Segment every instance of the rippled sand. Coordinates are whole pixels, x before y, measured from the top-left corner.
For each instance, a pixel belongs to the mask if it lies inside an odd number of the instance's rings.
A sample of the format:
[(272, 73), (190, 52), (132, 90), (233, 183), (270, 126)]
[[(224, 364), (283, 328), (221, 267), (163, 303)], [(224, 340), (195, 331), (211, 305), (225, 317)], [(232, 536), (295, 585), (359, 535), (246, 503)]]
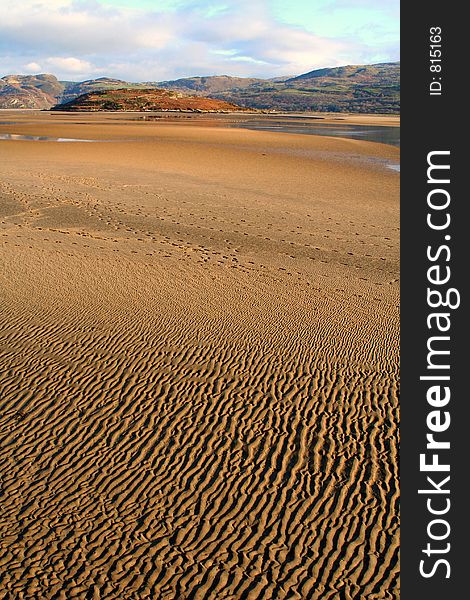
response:
[(397, 462), (399, 298), (399, 175), (384, 166), (399, 159), (397, 148), (356, 141), (173, 124), (141, 123), (98, 116), (2, 113), (17, 124), (0, 126), (0, 133), (111, 140), (100, 144), (0, 140), (0, 239), (2, 243), (1, 334), (3, 374), (1, 380), (0, 451), (0, 599), (284, 599), (345, 600), (398, 599), (398, 499)]

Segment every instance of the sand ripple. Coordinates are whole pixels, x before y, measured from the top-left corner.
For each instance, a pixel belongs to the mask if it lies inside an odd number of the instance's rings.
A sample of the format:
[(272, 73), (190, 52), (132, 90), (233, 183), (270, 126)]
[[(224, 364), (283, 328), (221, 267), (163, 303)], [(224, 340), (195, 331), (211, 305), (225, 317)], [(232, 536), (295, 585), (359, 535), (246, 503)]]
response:
[[(289, 211), (286, 198), (278, 201), (252, 189), (234, 194), (230, 186), (205, 189), (198, 197), (191, 181), (180, 187), (164, 173), (157, 183), (140, 172), (139, 183), (117, 171), (103, 178), (91, 166), (86, 176), (56, 165), (49, 173), (41, 162), (26, 183), (11, 162), (4, 169), (10, 183), (0, 185), (5, 284), (2, 293), (1, 336), (2, 360), (0, 434), (0, 599), (250, 599), (377, 600), (398, 598), (398, 502), (397, 459), (398, 385), (397, 242), (382, 239), (397, 224), (384, 207), (347, 209), (331, 221), (316, 207)], [(367, 243), (362, 247), (355, 236), (354, 226)], [(245, 210), (236, 204), (242, 193)]]

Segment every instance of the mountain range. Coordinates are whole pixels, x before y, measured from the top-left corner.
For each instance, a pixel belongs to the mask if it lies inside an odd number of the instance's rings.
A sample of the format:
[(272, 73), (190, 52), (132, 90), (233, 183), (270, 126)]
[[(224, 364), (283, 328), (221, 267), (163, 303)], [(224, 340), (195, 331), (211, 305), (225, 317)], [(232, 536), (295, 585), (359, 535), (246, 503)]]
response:
[(224, 76), (191, 77), (168, 81), (133, 83), (105, 77), (80, 82), (60, 81), (52, 74), (28, 75), (9, 75), (0, 79), (0, 109), (15, 108), (47, 109), (70, 102), (83, 95), (106, 90), (140, 90), (161, 89), (170, 90), (186, 95), (218, 99), (242, 107), (268, 110), (301, 112), (306, 111), (387, 113), (398, 113), (400, 104), (400, 63), (382, 63), (373, 65), (360, 65), (318, 69), (298, 76), (269, 79), (245, 78)]

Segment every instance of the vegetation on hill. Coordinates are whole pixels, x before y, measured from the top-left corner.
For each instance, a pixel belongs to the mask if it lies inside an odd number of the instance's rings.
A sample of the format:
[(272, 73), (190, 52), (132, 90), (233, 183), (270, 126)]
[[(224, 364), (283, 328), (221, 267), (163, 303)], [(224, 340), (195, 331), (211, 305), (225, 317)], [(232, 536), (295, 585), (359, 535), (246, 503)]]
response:
[(209, 95), (237, 90), (245, 89), (257, 84), (262, 84), (265, 80), (261, 79), (234, 77), (223, 75), (222, 76), (190, 77), (171, 81), (151, 82), (148, 85), (155, 86), (166, 89), (178, 89), (191, 93), (201, 95)]
[(400, 106), (400, 63), (386, 63), (375, 65), (342, 67), (316, 70), (296, 77), (278, 80), (254, 80), (248, 85), (242, 85), (237, 81), (232, 88), (220, 88), (215, 77), (182, 79), (158, 84), (165, 87), (184, 91), (198, 79), (197, 93), (237, 103), (242, 106), (263, 109), (274, 109), (282, 111), (300, 111), (357, 112), (380, 113), (398, 113)]
[(52, 110), (71, 111), (160, 111), (164, 110), (198, 112), (229, 112), (243, 109), (233, 104), (220, 100), (197, 96), (189, 96), (176, 91), (159, 89), (111, 89), (87, 93), (65, 104), (56, 105)]
[(374, 65), (347, 66), (314, 70), (298, 76), (269, 79), (260, 79), (223, 76), (193, 77), (161, 82), (132, 83), (106, 77), (80, 82), (60, 81), (52, 75), (46, 74), (32, 76), (10, 75), (0, 79), (0, 108), (50, 108), (57, 104), (66, 104), (85, 94), (126, 89), (141, 93), (162, 88), (203, 98), (213, 98), (248, 108), (293, 112), (316, 111), (339, 112), (398, 113), (400, 106), (400, 63), (382, 63)]

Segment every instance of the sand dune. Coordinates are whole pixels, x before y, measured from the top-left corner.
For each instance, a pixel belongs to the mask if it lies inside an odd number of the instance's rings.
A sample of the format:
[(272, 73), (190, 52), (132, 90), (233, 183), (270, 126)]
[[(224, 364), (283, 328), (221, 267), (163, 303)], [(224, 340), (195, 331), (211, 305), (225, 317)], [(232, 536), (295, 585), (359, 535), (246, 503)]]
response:
[(0, 598), (82, 599), (284, 599), (345, 600), (398, 598), (398, 494), (397, 471), (398, 373), (398, 175), (384, 166), (399, 157), (396, 148), (350, 140), (154, 123), (115, 122), (96, 116), (9, 115), (16, 125), (0, 125), (0, 132), (107, 140), (100, 143), (0, 142), (0, 232), (3, 250), (1, 331), (2, 359), (0, 434)]

